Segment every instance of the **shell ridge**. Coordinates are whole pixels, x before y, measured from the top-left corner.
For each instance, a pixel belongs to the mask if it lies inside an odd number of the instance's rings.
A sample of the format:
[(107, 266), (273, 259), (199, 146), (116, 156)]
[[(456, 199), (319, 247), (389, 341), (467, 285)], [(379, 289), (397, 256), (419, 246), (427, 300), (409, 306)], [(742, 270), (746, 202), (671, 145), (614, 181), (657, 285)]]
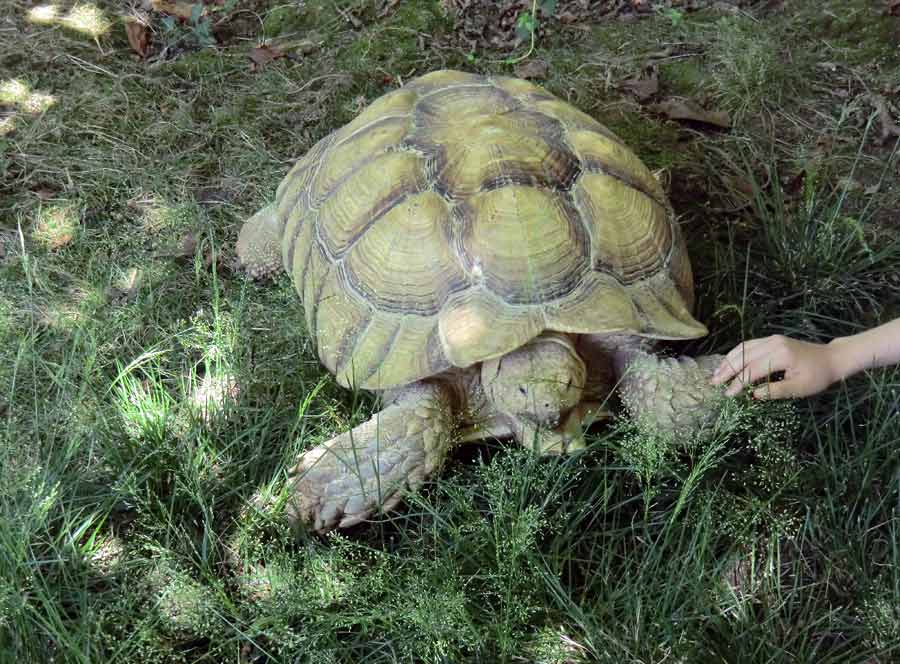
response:
[[(318, 225), (317, 220), (318, 208), (314, 206), (310, 196), (311, 185), (317, 179), (329, 147), (333, 140), (333, 134), (326, 139), (330, 139), (319, 155), (318, 159), (314, 165), (314, 172), (310, 175), (309, 182), (310, 183), (304, 191), (298, 193), (294, 201), (291, 205), (290, 212), (286, 214), (286, 220), (290, 218), (294, 213), (301, 197), (305, 194), (307, 203), (307, 207), (310, 213), (316, 213), (316, 221), (311, 221), (308, 219), (304, 222), (303, 218), (299, 219), (293, 231), (288, 248), (287, 256), (282, 257), (288, 259), (285, 264), (285, 268), (289, 273), (293, 268), (293, 261), (296, 248), (296, 244), (303, 227), (306, 223), (313, 223), (317, 233), (318, 231)], [(308, 260), (304, 260), (304, 275), (305, 273), (305, 268), (308, 264)], [(307, 250), (307, 259), (310, 254)], [(299, 283), (303, 283), (302, 278)]]
[(339, 147), (344, 145), (354, 139), (361, 133), (371, 129), (373, 127), (382, 123), (386, 123), (391, 120), (401, 119), (405, 118), (410, 119), (413, 117), (411, 112), (387, 115), (374, 119), (358, 128), (329, 147)]
[(370, 228), (383, 218), (395, 208), (405, 202), (409, 197), (422, 193), (421, 191), (403, 192), (399, 197), (392, 199), (390, 203), (370, 217), (360, 229), (358, 233), (347, 242), (343, 248), (337, 251), (333, 251), (324, 242), (328, 255), (334, 258), (335, 262), (342, 261), (348, 254), (358, 243)]
[(668, 207), (666, 203), (660, 200), (646, 189), (642, 184), (622, 173), (605, 165), (602, 165), (598, 162), (594, 160), (586, 160), (587, 172), (594, 174), (608, 176), (637, 191), (662, 207)]
[[(360, 381), (360, 385), (368, 384), (373, 377), (380, 373), (383, 361), (388, 357), (399, 339), (405, 316), (401, 316), (390, 336), (386, 343), (381, 347), (380, 351), (381, 361), (373, 363), (366, 375)], [(355, 358), (355, 352), (351, 355)]]

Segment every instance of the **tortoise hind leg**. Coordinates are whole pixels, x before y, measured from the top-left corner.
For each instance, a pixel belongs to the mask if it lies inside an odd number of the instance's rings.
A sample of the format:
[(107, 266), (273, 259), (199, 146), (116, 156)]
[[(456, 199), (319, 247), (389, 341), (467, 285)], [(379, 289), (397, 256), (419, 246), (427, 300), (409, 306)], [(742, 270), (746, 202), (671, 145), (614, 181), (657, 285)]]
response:
[(275, 204), (270, 204), (260, 210), (244, 223), (240, 231), (236, 245), (236, 252), (240, 263), (253, 278), (264, 278), (276, 276), (283, 268), (283, 262), (281, 250), (281, 244), (283, 225), (277, 216)]
[(452, 391), (441, 383), (419, 382), (402, 389), (388, 406), (364, 423), (304, 453), (290, 473), (296, 477), (287, 515), (293, 523), (302, 523), (321, 533), (336, 527), (343, 528), (358, 524), (379, 511), (389, 511), (397, 505), (405, 493), (418, 487), (443, 462), (453, 441)]

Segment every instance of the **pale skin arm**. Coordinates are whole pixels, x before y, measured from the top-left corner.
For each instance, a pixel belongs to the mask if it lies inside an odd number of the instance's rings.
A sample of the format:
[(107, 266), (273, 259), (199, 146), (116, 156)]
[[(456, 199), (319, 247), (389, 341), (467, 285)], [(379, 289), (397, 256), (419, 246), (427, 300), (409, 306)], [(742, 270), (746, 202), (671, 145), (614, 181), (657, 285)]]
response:
[(900, 318), (853, 336), (835, 338), (827, 344), (811, 343), (780, 335), (750, 340), (740, 344), (727, 354), (711, 379), (713, 386), (731, 381), (725, 393), (734, 397), (744, 386), (758, 382), (779, 371), (785, 371), (783, 380), (760, 385), (752, 392), (755, 398), (785, 398), (810, 396), (824, 390), (834, 383), (865, 370), (900, 363)]

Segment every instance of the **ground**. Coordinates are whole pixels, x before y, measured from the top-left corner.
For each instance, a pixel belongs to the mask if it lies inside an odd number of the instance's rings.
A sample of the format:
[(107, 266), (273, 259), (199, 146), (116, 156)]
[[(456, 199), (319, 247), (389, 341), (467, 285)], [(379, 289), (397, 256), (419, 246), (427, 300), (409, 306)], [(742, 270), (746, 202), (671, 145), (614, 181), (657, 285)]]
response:
[(890, 662), (900, 657), (900, 416), (900, 372), (888, 369), (858, 377), (816, 398), (783, 405), (736, 398), (711, 439), (672, 445), (621, 419), (592, 433), (586, 453), (548, 462), (497, 441), (460, 449), (442, 474), (397, 513), (327, 539), (289, 530), (281, 519), (286, 470), (298, 453), (371, 414), (372, 397), (341, 390), (319, 364), (290, 283), (254, 284), (234, 269), (233, 244), (242, 221), (269, 200), (294, 159), (382, 93), (440, 66), (526, 76), (610, 126), (665, 181), (691, 247), (701, 318), (711, 335), (673, 352), (725, 352), (742, 338), (782, 332), (817, 341), (845, 335), (900, 314), (898, 143), (900, 116), (900, 7), (895, 0), (720, 1), (254, 0), (205, 3), (6, 0), (0, 8), (0, 610), (0, 648), (9, 661), (110, 662), (515, 662)]

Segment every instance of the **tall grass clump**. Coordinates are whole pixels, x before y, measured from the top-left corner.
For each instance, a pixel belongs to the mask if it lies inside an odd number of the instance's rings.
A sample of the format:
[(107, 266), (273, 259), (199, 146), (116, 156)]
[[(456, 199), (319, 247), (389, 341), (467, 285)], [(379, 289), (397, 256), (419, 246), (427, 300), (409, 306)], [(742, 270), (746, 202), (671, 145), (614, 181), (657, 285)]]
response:
[(714, 24), (715, 32), (708, 55), (714, 95), (719, 106), (733, 115), (736, 123), (741, 124), (747, 117), (760, 111), (777, 109), (781, 104), (791, 80), (791, 64), (785, 58), (785, 45), (776, 25), (744, 15), (719, 18)]
[[(713, 231), (723, 239), (717, 244), (707, 284), (718, 309), (715, 313), (726, 325), (714, 324), (711, 339), (738, 334), (741, 339), (778, 333), (822, 341), (857, 332), (898, 310), (900, 239), (892, 230), (873, 222), (876, 211), (871, 199), (863, 200), (851, 188), (853, 172), (838, 181), (812, 164), (801, 173), (797, 192), (787, 193), (776, 160), (749, 154), (746, 149), (732, 166), (752, 192), (739, 223), (726, 224)], [(896, 151), (881, 171), (880, 178), (885, 181), (896, 161)]]

